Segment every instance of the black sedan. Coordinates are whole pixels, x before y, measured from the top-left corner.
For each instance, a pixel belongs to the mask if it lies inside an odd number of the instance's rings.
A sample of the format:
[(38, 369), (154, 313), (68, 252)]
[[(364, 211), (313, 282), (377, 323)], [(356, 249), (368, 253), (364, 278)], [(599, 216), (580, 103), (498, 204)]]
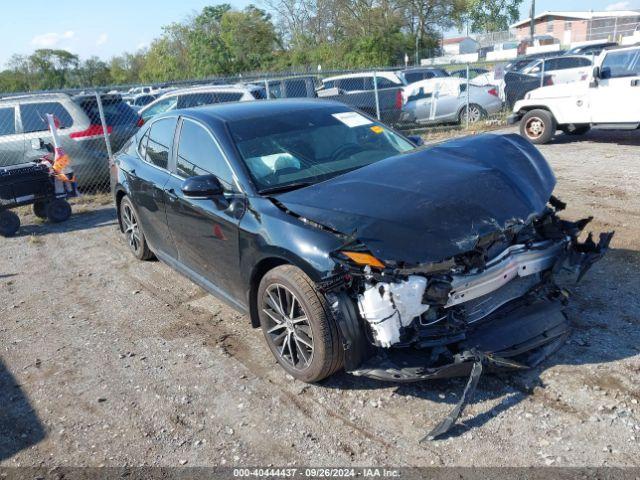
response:
[(565, 260), (582, 275), (606, 250), (612, 234), (602, 234), (599, 242), (576, 240), (588, 221), (567, 222), (556, 215), (565, 205), (552, 195), (556, 179), (541, 154), (522, 137), (482, 135), (424, 147), (340, 103), (317, 100), (278, 100), (240, 103), (173, 111), (147, 123), (117, 156), (111, 177), (121, 228), (138, 260), (157, 257), (247, 315), (254, 326), (261, 326), (269, 348), (285, 370), (298, 379), (313, 383), (343, 368), (354, 374), (399, 381), (412, 381), (471, 373), (476, 379), (483, 363), (518, 368), (537, 362), (567, 339), (569, 328), (563, 309), (565, 293), (556, 285), (553, 274)]

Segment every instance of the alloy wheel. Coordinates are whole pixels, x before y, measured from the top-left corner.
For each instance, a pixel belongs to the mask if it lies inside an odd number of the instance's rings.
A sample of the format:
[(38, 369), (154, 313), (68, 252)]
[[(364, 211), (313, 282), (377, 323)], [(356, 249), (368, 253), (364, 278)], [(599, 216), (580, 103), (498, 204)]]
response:
[(298, 298), (290, 289), (281, 284), (272, 284), (265, 290), (262, 301), (262, 310), (266, 317), (267, 322), (266, 336), (275, 348), (275, 352), (282, 361), (297, 370), (303, 370), (310, 366), (313, 356), (313, 335), (307, 314)]
[(481, 120), (482, 116), (482, 112), (478, 106), (474, 105), (470, 105), (468, 109), (466, 107), (463, 113), (463, 122), (467, 122), (467, 116), (469, 123), (475, 123)]
[(142, 244), (140, 235), (140, 231), (135, 213), (129, 204), (124, 204), (122, 207), (122, 217), (124, 232), (131, 248), (135, 253), (139, 252)]
[(532, 139), (536, 139), (541, 137), (544, 134), (545, 128), (543, 120), (537, 117), (532, 117), (525, 123), (525, 131), (528, 137)]

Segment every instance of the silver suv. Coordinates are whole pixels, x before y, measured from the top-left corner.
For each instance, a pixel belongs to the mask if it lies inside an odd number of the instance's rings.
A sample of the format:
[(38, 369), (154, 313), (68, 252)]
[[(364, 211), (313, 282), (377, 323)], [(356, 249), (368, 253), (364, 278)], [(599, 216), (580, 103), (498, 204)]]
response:
[[(6, 97), (0, 99), (0, 166), (12, 165), (36, 160), (46, 153), (45, 145), (52, 142), (45, 114), (53, 114), (60, 122), (60, 136), (63, 148), (71, 158), (80, 186), (94, 186), (107, 183), (109, 178), (107, 153), (103, 131), (97, 110), (97, 102), (94, 95), (85, 95), (73, 97), (63, 93), (48, 93)], [(102, 95), (102, 99), (108, 131), (113, 151), (117, 151), (137, 130), (142, 123), (137, 113), (124, 103), (119, 95)]]

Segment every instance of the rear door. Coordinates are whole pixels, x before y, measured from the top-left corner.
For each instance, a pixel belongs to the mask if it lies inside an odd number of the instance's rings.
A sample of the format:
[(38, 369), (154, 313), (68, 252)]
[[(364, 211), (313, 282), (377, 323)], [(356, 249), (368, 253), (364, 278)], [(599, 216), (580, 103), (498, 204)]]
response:
[(595, 86), (589, 90), (592, 123), (624, 123), (635, 124), (640, 123), (640, 48), (608, 51), (601, 65), (601, 77)]
[(178, 117), (167, 117), (153, 121), (144, 133), (139, 141), (138, 148), (139, 161), (123, 168), (127, 177), (133, 202), (136, 208), (141, 226), (153, 250), (157, 253), (163, 253), (176, 259), (177, 253), (168, 229), (165, 208), (165, 199), (164, 188), (170, 176), (168, 168), (173, 149), (175, 133)]
[[(167, 197), (167, 221), (178, 251), (178, 258), (182, 264), (224, 292), (229, 292), (235, 283), (239, 265), (238, 225), (243, 203), (232, 171), (218, 143), (208, 128), (196, 121), (184, 118), (180, 128), (175, 169), (165, 188)], [(224, 186), (226, 194), (216, 199), (195, 199), (185, 197), (182, 191), (182, 184), (188, 177), (214, 174)]]
[(16, 110), (15, 106), (7, 105), (0, 105), (0, 166), (4, 166), (18, 164), (24, 162), (24, 139), (22, 134), (18, 133), (16, 119)]

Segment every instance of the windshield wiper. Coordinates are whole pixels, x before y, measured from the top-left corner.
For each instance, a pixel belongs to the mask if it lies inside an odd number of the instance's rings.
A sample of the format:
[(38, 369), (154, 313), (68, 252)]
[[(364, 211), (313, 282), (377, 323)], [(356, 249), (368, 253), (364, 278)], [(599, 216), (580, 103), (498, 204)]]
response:
[(258, 191), (258, 193), (262, 194), (266, 194), (281, 193), (294, 190), (312, 185), (316, 182), (311, 182), (305, 181), (307, 182), (299, 182), (291, 183), (270, 187), (265, 188)]

